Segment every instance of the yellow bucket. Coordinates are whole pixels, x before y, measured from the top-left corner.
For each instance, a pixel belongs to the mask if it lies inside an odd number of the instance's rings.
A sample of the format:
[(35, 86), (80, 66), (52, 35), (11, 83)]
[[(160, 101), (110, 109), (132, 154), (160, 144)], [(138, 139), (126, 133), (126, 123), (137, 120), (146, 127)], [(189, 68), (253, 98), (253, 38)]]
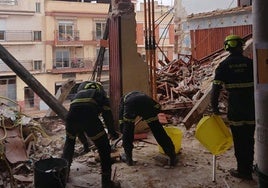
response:
[[(164, 129), (169, 137), (170, 137), (174, 145), (176, 154), (179, 153), (179, 152), (181, 148), (182, 135), (183, 135), (181, 130), (175, 126), (164, 126)], [(158, 145), (159, 151), (160, 153), (165, 154), (165, 153), (160, 145)]]
[(205, 116), (201, 119), (197, 125), (196, 129), (195, 136), (205, 148), (209, 150), (213, 155), (217, 155), (221, 154), (230, 148), (233, 144), (232, 137), (231, 133), (229, 129), (225, 124), (220, 116), (214, 115), (210, 116)]

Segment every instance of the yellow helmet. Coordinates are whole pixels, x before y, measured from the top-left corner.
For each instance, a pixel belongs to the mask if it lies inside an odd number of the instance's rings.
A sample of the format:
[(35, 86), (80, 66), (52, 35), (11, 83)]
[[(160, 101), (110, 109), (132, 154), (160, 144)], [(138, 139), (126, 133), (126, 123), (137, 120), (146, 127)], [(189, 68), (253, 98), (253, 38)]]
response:
[(226, 37), (224, 43), (224, 49), (227, 51), (229, 51), (233, 49), (238, 47), (242, 47), (244, 45), (244, 41), (240, 36), (236, 35), (230, 35)]

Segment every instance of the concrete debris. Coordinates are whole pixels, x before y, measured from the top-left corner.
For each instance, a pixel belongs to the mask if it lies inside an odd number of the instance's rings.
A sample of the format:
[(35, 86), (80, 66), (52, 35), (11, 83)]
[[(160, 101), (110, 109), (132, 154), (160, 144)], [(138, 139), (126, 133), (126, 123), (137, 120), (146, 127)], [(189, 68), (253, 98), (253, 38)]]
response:
[[(0, 156), (1, 186), (6, 187), (28, 187), (24, 185), (26, 185), (33, 182), (33, 176), (31, 172), (32, 170), (32, 165), (28, 165), (34, 163), (33, 157), (32, 159), (31, 156), (36, 148), (36, 145), (39, 139), (43, 137), (48, 137), (48, 136), (42, 127), (41, 124), (30, 117), (20, 112), (20, 106), (15, 102), (9, 99), (1, 97), (0, 100), (1, 103), (0, 108)], [(49, 143), (45, 144), (48, 145)]]
[[(213, 61), (209, 61), (205, 63), (198, 63), (198, 61), (192, 59), (188, 56), (183, 56), (179, 59), (172, 61), (157, 71), (157, 98), (161, 105), (164, 111), (174, 111), (182, 117), (184, 117), (179, 120), (183, 123), (182, 119), (194, 108), (196, 104), (200, 103), (202, 96), (206, 94), (211, 87), (211, 83), (214, 77), (214, 72), (219, 63), (225, 58), (227, 57), (228, 53), (223, 53), (215, 58)], [(223, 112), (227, 105), (221, 103), (223, 110)], [(203, 113), (203, 111), (198, 110), (198, 113)], [(207, 108), (209, 104), (205, 104), (205, 108)], [(187, 125), (188, 128), (191, 125)], [(191, 124), (194, 122), (190, 122)]]

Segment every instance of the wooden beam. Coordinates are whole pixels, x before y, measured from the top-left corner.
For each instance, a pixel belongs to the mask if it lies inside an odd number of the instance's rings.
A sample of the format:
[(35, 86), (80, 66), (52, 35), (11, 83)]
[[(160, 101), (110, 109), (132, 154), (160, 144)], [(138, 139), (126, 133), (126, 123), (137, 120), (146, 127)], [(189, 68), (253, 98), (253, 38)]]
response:
[(210, 102), (211, 90), (211, 86), (209, 86), (206, 90), (204, 94), (199, 101), (195, 104), (191, 110), (185, 117), (182, 122), (185, 125), (186, 129), (189, 129), (193, 124), (201, 119), (203, 115), (203, 113), (206, 109)]
[[(57, 101), (58, 100), (62, 105), (63, 103), (66, 99), (71, 90), (74, 86), (75, 84), (75, 80), (71, 79), (63, 83), (61, 87), (58, 90), (55, 97), (56, 97)], [(46, 117), (55, 116), (55, 112), (50, 108), (50, 110), (49, 108), (46, 114)]]

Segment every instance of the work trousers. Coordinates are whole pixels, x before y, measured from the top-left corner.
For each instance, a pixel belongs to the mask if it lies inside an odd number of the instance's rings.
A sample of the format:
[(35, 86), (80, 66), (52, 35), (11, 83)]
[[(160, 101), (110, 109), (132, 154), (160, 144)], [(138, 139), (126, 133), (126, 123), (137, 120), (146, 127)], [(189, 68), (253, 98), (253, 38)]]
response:
[(92, 105), (84, 105), (82, 106), (71, 106), (69, 112), (67, 116), (66, 125), (66, 140), (64, 146), (63, 153), (62, 157), (68, 161), (70, 168), (73, 158), (76, 138), (79, 134), (86, 133), (88, 137), (92, 140), (97, 148), (100, 157), (102, 174), (104, 174), (109, 177), (111, 176), (111, 156), (110, 158), (111, 148), (109, 142), (108, 136), (105, 131), (101, 121), (98, 116), (97, 109)]
[[(158, 144), (162, 147), (164, 151), (169, 157), (173, 157), (175, 156), (175, 152), (174, 145), (172, 141), (165, 131), (163, 127), (159, 121), (157, 120), (156, 120), (149, 123), (148, 124), (152, 132), (152, 133), (156, 140)], [(123, 147), (125, 151), (126, 154), (132, 156), (133, 145), (134, 137), (134, 131), (135, 127), (134, 123), (127, 122), (129, 123), (124, 123), (122, 127), (122, 131), (123, 135), (122, 139), (123, 143)]]
[(237, 168), (238, 172), (244, 175), (251, 175), (253, 170), (254, 152), (254, 139), (255, 125), (250, 125), (234, 126), (232, 125), (230, 126), (233, 138), (235, 155), (237, 162)]
[(134, 138), (134, 131), (135, 127), (134, 123), (137, 116), (142, 117), (144, 121), (148, 124), (155, 138), (158, 143), (163, 149), (166, 154), (170, 157), (175, 158), (175, 148), (172, 141), (165, 131), (162, 125), (159, 121), (157, 116), (160, 111), (160, 105), (150, 97), (142, 93), (136, 92), (132, 92), (127, 96), (122, 98), (120, 102), (119, 113), (119, 119), (123, 120), (120, 126), (120, 129), (123, 134), (122, 141), (123, 139), (123, 146), (126, 154), (132, 157), (133, 144)]

